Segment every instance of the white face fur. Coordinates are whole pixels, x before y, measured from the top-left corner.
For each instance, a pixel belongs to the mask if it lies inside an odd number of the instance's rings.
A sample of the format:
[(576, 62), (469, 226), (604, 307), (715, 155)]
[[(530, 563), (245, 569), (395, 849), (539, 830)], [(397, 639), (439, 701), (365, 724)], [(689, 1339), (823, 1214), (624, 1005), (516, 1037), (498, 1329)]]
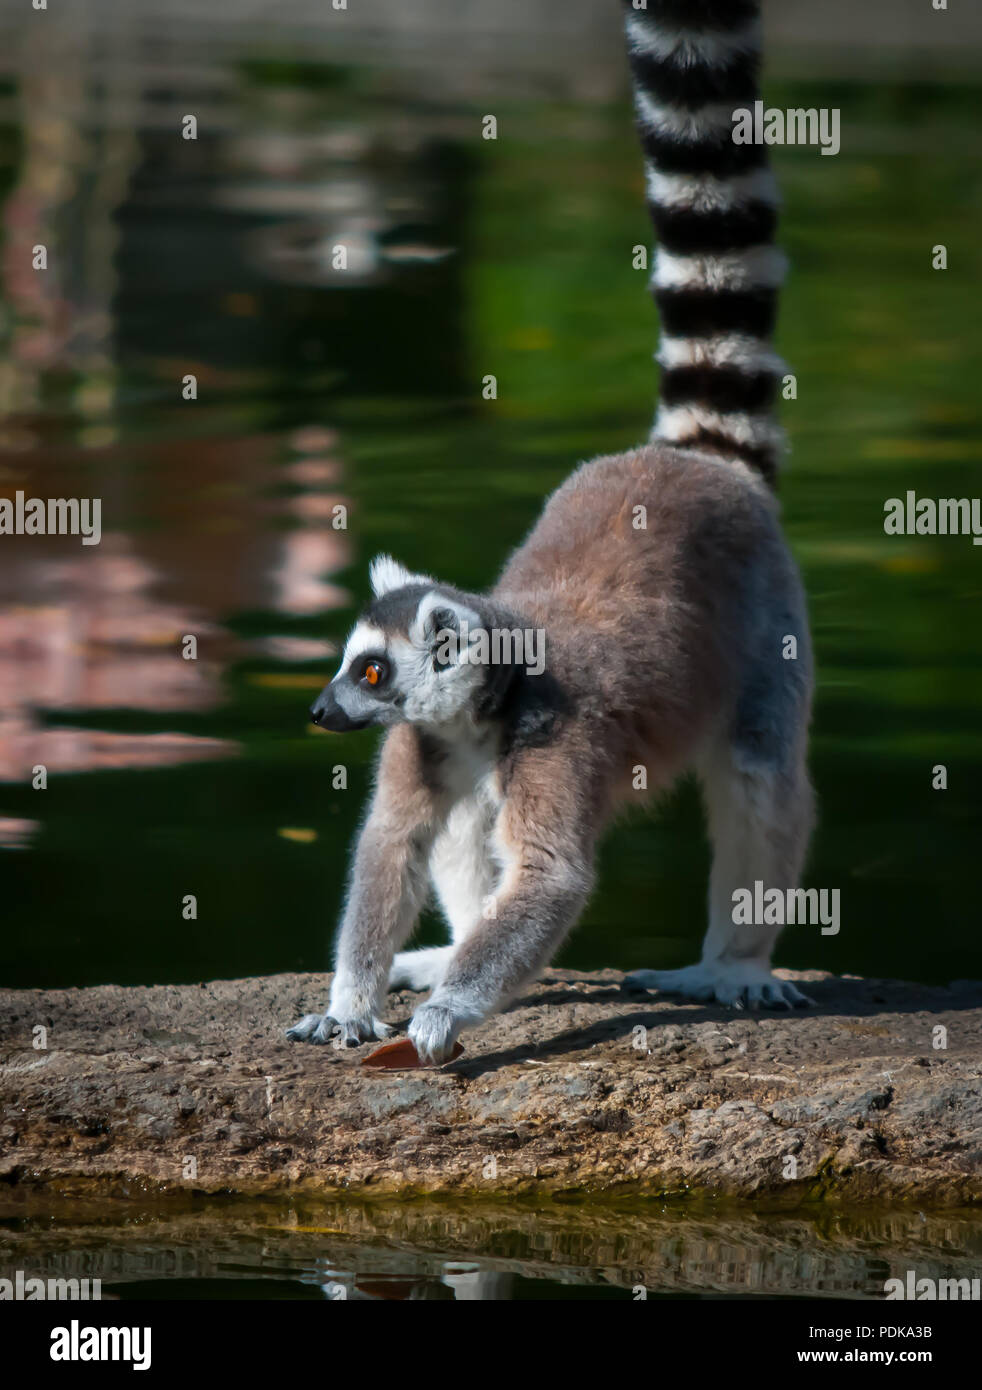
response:
[[(468, 649), (458, 653), (447, 637), (447, 630), (465, 631), (472, 646), (483, 624), (477, 611), (442, 592), (429, 577), (411, 574), (391, 558), (382, 555), (371, 566), (372, 584), (376, 599), (410, 586), (426, 589), (413, 604), (408, 595), (404, 614), (398, 624), (383, 628), (364, 618), (357, 623), (347, 640), (340, 668), (327, 689), (351, 720), (388, 726), (403, 720), (435, 728), (455, 722), (471, 707), (486, 678), (481, 666), (468, 660)], [(365, 673), (368, 665), (381, 669), (381, 676), (372, 684)]]

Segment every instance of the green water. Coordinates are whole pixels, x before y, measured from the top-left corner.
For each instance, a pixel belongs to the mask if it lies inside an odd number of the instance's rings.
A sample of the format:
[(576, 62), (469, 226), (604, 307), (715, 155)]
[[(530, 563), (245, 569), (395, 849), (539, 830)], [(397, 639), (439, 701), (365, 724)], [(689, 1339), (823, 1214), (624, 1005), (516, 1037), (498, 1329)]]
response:
[[(578, 461), (643, 439), (653, 411), (655, 316), (630, 250), (649, 236), (627, 105), (565, 108), (545, 100), (499, 109), (499, 142), (479, 141), (478, 106), (411, 110), (363, 92), (359, 74), (258, 64), (234, 67), (227, 124), (189, 149), (168, 144), (151, 123), (44, 147), (15, 125), (0, 131), (0, 197), (21, 208), (30, 172), (47, 173), (47, 204), (29, 214), (61, 237), (60, 309), (11, 291), (6, 306), (4, 491), (103, 497), (103, 546), (29, 540), (4, 545), (4, 713), (2, 982), (19, 987), (181, 982), (324, 967), (370, 772), (375, 734), (330, 738), (307, 726), (307, 704), (333, 668), (322, 649), (267, 645), (270, 637), (339, 644), (367, 591), (367, 561), (380, 550), (467, 588), (487, 587), (550, 491)], [(798, 398), (782, 407), (794, 454), (781, 488), (788, 531), (809, 591), (819, 674), (811, 763), (822, 809), (806, 882), (841, 891), (841, 934), (791, 928), (779, 944), (778, 964), (936, 981), (982, 975), (972, 864), (979, 849), (982, 552), (966, 538), (885, 537), (882, 506), (889, 496), (970, 497), (980, 492), (977, 316), (982, 160), (975, 137), (979, 92), (963, 86), (770, 86), (771, 104), (842, 107), (842, 154), (776, 150), (786, 205), (781, 236), (792, 262), (778, 345), (797, 375)], [(542, 1214), (511, 1226), (452, 1210), (393, 1233), (382, 1219), (268, 1240), (272, 1228), (343, 1226), (340, 1215), (281, 1208), (256, 1215), (229, 1207), (188, 1228), (151, 1210), (120, 1222), (6, 1212), (3, 1247), (66, 1268), (80, 1251), (112, 1264), (118, 1292), (232, 1293), (225, 1277), (299, 1296), (332, 1296), (325, 1285), (402, 1279), (413, 1297), (455, 1297), (445, 1261), (470, 1260), (501, 1296), (545, 1296), (558, 1289), (754, 1292), (814, 1290), (827, 1232), (804, 1218), (792, 1230), (709, 1218), (695, 1234), (668, 1211), (634, 1248), (637, 1213), (602, 1217), (610, 1247), (581, 1250), (576, 1223), (541, 1255)], [(684, 784), (656, 816), (616, 826), (602, 850), (599, 888), (557, 963), (578, 968), (684, 965), (699, 947), (708, 860), (695, 788)], [(329, 208), (293, 237), (307, 194), (334, 181), (385, 207), (382, 236), (435, 249), (429, 260), (380, 259), (362, 284), (331, 287), (315, 259), (346, 224)], [(873, 1215), (828, 1257), (828, 1291), (870, 1297), (909, 1250), (966, 1251), (972, 1224), (924, 1233)], [(382, 129), (395, 115), (409, 122), (411, 153), (376, 142), (360, 154), (303, 163), (309, 132)], [(294, 159), (284, 174), (234, 141), (240, 130), (278, 135)], [(183, 635), (198, 636), (198, 662), (181, 662)], [(198, 400), (180, 399), (184, 373), (198, 375)], [(949, 269), (932, 270), (931, 247), (946, 244)], [(35, 763), (49, 766), (46, 790), (29, 785)], [(497, 376), (498, 400), (482, 400), (482, 377)], [(947, 766), (947, 790), (931, 789), (934, 765)], [(431, 917), (419, 940), (440, 939)]]
[[(125, 750), (121, 768), (60, 775), (54, 753), (48, 790), (32, 790), (24, 772), (1, 787), (0, 814), (38, 822), (26, 848), (5, 854), (3, 979), (18, 986), (177, 981), (324, 967), (376, 736), (312, 737), (305, 709), (332, 661), (283, 662), (253, 644), (269, 633), (341, 642), (366, 588), (366, 561), (381, 549), (466, 587), (484, 587), (536, 516), (543, 498), (578, 460), (643, 438), (652, 408), (655, 317), (629, 249), (648, 238), (639, 167), (626, 108), (558, 109), (544, 101), (501, 113), (509, 137), (493, 144), (464, 137), (472, 112), (456, 112), (456, 134), (430, 130), (425, 110), (415, 117), (422, 151), (406, 166), (362, 169), (364, 177), (398, 178), (422, 200), (428, 242), (458, 249), (448, 260), (394, 269), (387, 282), (347, 290), (274, 281), (255, 260), (254, 237), (276, 217), (213, 208), (207, 195), (229, 184), (220, 137), (200, 150), (214, 185), (194, 183), (186, 150), (162, 176), (162, 138), (149, 136), (108, 205), (83, 205), (121, 227), (107, 300), (113, 346), (88, 369), (60, 361), (34, 374), (35, 402), (18, 417), (6, 485), (103, 496), (106, 539), (153, 572), (140, 593), (176, 613), (150, 645), (88, 643), (89, 682), (62, 680), (55, 708), (40, 689), (17, 692), (41, 727), (123, 733), (138, 751), (142, 735), (176, 732), (233, 743), (234, 757), (142, 770)], [(842, 154), (777, 150), (786, 207), (781, 237), (793, 261), (778, 345), (798, 376), (798, 399), (783, 406), (794, 455), (782, 487), (788, 532), (807, 579), (819, 669), (812, 763), (822, 811), (807, 881), (841, 890), (841, 935), (790, 929), (779, 946), (780, 964), (941, 980), (982, 974), (970, 866), (979, 841), (982, 553), (965, 537), (885, 537), (882, 505), (890, 495), (969, 496), (978, 492), (978, 225), (982, 164), (973, 136), (974, 89), (845, 86), (834, 95), (843, 112)], [(616, 827), (602, 851), (600, 887), (559, 961), (573, 967), (677, 966), (692, 958), (701, 934), (707, 858), (695, 789), (683, 786), (658, 816)], [(289, 121), (270, 102), (270, 72), (244, 68), (232, 122), (290, 137), (378, 111), (309, 80)], [(305, 527), (332, 545), (326, 580), (338, 590), (314, 612), (289, 612), (271, 575), (286, 539)], [(68, 581), (42, 574), (52, 552), (24, 540), (2, 596), (69, 612), (97, 552), (74, 547)], [(160, 710), (155, 692), (174, 680), (180, 634), (212, 630), (199, 641), (209, 694)], [(349, 507), (346, 531), (290, 513), (320, 498)], [(296, 483), (289, 465), (309, 456), (329, 460), (332, 482)], [(16, 188), (23, 141), (6, 130), (6, 187)], [(808, 104), (815, 94), (803, 83), (769, 93), (775, 104)], [(296, 430), (335, 431), (329, 445), (297, 450)], [(194, 367), (202, 380), (198, 400), (180, 400), (180, 378)], [(100, 150), (91, 145), (76, 178), (95, 177)], [(948, 246), (948, 270), (931, 269), (931, 246)], [(481, 378), (495, 373), (499, 399), (481, 400)], [(947, 765), (948, 790), (932, 790), (934, 765)], [(197, 895), (197, 921), (182, 920), (184, 895)], [(170, 190), (163, 210), (151, 198), (155, 178)], [(335, 765), (347, 767), (347, 790), (332, 788)]]

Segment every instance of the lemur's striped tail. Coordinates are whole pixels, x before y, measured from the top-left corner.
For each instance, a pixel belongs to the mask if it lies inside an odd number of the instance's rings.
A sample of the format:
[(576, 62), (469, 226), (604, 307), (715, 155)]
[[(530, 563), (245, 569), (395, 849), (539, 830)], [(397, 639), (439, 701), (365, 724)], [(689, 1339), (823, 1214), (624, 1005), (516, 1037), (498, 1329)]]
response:
[(784, 366), (769, 345), (786, 261), (773, 242), (779, 197), (764, 144), (734, 144), (734, 109), (750, 108), (759, 95), (760, 23), (758, 0), (645, 0), (623, 0), (638, 122), (646, 163), (647, 197), (659, 244), (652, 282), (661, 320), (659, 410), (651, 437), (725, 452), (746, 460), (773, 482), (783, 447), (783, 434), (771, 411)]

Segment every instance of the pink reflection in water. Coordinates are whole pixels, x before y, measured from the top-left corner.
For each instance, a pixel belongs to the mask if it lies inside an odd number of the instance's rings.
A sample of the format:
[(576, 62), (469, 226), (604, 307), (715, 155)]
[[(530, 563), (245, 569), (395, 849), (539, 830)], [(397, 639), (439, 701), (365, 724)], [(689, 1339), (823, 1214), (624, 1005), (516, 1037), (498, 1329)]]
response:
[(29, 777), (34, 766), (43, 765), (50, 775), (100, 770), (151, 768), (225, 757), (237, 752), (239, 746), (232, 741), (176, 733), (124, 734), (101, 730), (43, 726), (31, 717), (0, 716), (0, 781), (22, 781)]
[[(45, 711), (140, 709), (154, 715), (214, 709), (225, 700), (221, 674), (227, 660), (251, 649), (282, 662), (324, 660), (333, 650), (322, 638), (285, 634), (241, 643), (213, 615), (251, 606), (269, 606), (288, 617), (315, 617), (346, 602), (346, 594), (328, 578), (350, 562), (344, 505), (335, 490), (342, 463), (323, 452), (337, 440), (332, 431), (312, 427), (290, 437), (295, 455), (284, 468), (302, 492), (272, 500), (264, 495), (277, 442), (271, 437), (195, 441), (192, 466), (187, 449), (151, 448), (144, 459), (151, 490), (143, 506), (162, 524), (139, 539), (106, 529), (100, 547), (82, 550), (73, 540), (17, 538), (5, 549), (0, 614), (0, 781), (26, 782), (39, 763), (51, 774), (109, 768), (146, 768), (238, 753), (236, 742), (177, 733), (135, 734), (46, 725)], [(15, 481), (29, 489), (37, 459), (24, 458)], [(189, 633), (199, 641), (197, 660), (182, 660), (183, 638)], [(65, 479), (51, 476), (52, 459), (45, 459), (47, 485), (66, 492)], [(107, 451), (107, 476), (117, 482), (126, 475)], [(272, 517), (289, 517), (293, 528), (284, 531), (268, 524)]]
[(52, 560), (39, 558), (28, 570), (28, 600), (0, 613), (0, 780), (25, 781), (35, 765), (42, 764), (52, 773), (108, 768), (161, 766), (198, 758), (226, 756), (238, 750), (233, 742), (176, 733), (120, 734), (97, 730), (46, 727), (36, 712), (59, 709), (135, 709), (156, 713), (214, 708), (222, 699), (218, 661), (181, 659), (182, 636), (215, 637), (222, 630), (193, 613), (163, 602), (151, 592), (158, 576), (121, 535), (107, 536), (98, 551)]
[(24, 818), (0, 817), (0, 847), (11, 849), (25, 848), (40, 828), (40, 822)]

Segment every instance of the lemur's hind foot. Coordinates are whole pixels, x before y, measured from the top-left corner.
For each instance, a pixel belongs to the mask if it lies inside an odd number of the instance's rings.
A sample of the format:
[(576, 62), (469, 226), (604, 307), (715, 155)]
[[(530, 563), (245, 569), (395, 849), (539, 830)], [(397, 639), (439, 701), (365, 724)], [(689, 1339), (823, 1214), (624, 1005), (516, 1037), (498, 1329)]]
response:
[(787, 1009), (807, 1007), (815, 1002), (799, 991), (790, 981), (779, 979), (763, 964), (752, 962), (732, 962), (728, 963), (702, 963), (675, 970), (639, 970), (625, 976), (624, 989), (630, 992), (653, 990), (680, 994), (686, 998), (699, 1001), (713, 1001), (736, 1009), (751, 1008)]
[(418, 949), (396, 953), (388, 978), (388, 987), (391, 991), (406, 988), (415, 991), (434, 989), (440, 982), (453, 953), (453, 946)]

